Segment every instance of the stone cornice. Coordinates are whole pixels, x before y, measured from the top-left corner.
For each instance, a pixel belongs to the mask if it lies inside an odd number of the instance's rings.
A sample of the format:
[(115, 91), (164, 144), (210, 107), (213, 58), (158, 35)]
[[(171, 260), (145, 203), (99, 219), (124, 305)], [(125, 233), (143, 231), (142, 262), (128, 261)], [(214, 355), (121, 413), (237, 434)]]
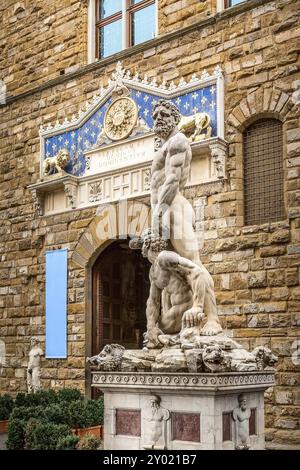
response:
[(219, 390), (251, 388), (256, 389), (265, 389), (275, 385), (274, 370), (267, 370), (260, 372), (221, 373), (213, 374), (170, 373), (136, 372), (104, 372), (92, 371), (92, 386), (102, 388), (131, 388), (150, 389), (168, 390), (168, 391), (181, 389), (186, 391), (191, 390)]
[(203, 19), (193, 24), (183, 28), (170, 32), (151, 40), (119, 52), (117, 54), (81, 67), (81, 68), (74, 72), (65, 75), (59, 76), (20, 94), (13, 96), (8, 96), (5, 105), (0, 104), (0, 108), (2, 108), (27, 97), (63, 83), (67, 81), (71, 81), (89, 73), (111, 64), (115, 63), (119, 60), (123, 60), (134, 55), (159, 45), (190, 33), (196, 30), (200, 30), (208, 26), (215, 24), (220, 21), (242, 13), (264, 4), (270, 3), (275, 0), (249, 0), (249, 1), (218, 13), (214, 16), (206, 19)]

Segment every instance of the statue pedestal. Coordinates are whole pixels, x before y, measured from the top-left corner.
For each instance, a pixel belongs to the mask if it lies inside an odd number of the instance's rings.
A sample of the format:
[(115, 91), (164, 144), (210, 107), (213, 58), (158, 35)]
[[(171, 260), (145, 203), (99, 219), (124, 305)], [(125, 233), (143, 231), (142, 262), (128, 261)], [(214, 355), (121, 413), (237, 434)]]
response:
[(273, 371), (267, 370), (260, 372), (218, 373), (214, 374), (196, 373), (104, 372), (92, 371), (92, 384), (104, 392), (104, 449), (109, 450), (167, 449), (172, 450), (205, 450), (209, 449), (232, 450), (239, 444), (248, 441), (244, 446), (253, 449), (265, 449), (264, 430), (264, 391), (275, 384)]

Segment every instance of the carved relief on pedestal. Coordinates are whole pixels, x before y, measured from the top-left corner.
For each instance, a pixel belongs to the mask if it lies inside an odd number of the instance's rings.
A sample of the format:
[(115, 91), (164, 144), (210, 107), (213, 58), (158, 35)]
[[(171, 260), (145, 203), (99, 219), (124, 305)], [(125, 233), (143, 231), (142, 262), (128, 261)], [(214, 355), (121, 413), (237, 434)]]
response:
[(151, 178), (151, 170), (150, 168), (148, 169), (143, 170), (143, 191), (148, 191), (150, 190)]
[(167, 426), (167, 422), (170, 418), (170, 412), (166, 409), (161, 406), (161, 397), (154, 395), (150, 400), (150, 405), (145, 414), (144, 421), (144, 431), (145, 429), (144, 438), (145, 442), (143, 446), (144, 449), (157, 449), (166, 450), (168, 447)]
[(219, 179), (224, 179), (226, 176), (226, 162), (227, 148), (225, 143), (220, 141), (220, 142), (215, 143), (210, 145), (211, 154), (214, 167), (214, 172), (215, 176)]
[(67, 197), (68, 202), (71, 208), (74, 209), (77, 207), (77, 195), (78, 191), (77, 190), (77, 186), (78, 186), (76, 182), (68, 182), (64, 184), (64, 190)]
[(102, 185), (102, 180), (89, 184), (88, 189), (89, 194), (88, 199), (89, 197), (89, 202), (97, 202), (101, 200), (103, 196)]
[(39, 192), (38, 190), (33, 190), (31, 191), (34, 202), (34, 204), (37, 215), (42, 216), (44, 211), (44, 194)]
[(250, 441), (249, 422), (251, 414), (251, 410), (247, 406), (247, 402), (245, 394), (239, 394), (238, 399), (239, 407), (235, 408), (232, 413), (232, 416), (234, 423), (235, 450), (246, 450), (250, 449)]

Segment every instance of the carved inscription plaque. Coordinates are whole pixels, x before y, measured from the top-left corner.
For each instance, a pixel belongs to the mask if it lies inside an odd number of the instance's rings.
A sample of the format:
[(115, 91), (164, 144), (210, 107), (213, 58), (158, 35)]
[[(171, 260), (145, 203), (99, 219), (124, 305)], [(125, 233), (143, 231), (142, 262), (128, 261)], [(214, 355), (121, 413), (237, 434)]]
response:
[(137, 138), (119, 143), (111, 144), (102, 148), (86, 152), (86, 156), (89, 158), (89, 168), (85, 174), (90, 175), (104, 173), (110, 171), (143, 163), (151, 162), (154, 148), (154, 137), (152, 135), (141, 138)]
[(187, 441), (196, 442), (200, 442), (200, 414), (194, 413), (184, 413), (172, 412), (171, 415), (172, 437), (172, 440)]
[(116, 435), (119, 435), (139, 437), (141, 434), (141, 414), (140, 410), (116, 409)]

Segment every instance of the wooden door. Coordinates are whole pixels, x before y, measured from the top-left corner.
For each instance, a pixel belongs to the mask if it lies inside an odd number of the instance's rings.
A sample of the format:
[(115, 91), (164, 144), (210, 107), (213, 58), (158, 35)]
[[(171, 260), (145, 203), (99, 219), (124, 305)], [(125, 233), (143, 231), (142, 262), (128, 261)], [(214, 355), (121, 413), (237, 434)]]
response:
[(128, 349), (137, 349), (142, 347), (143, 334), (146, 329), (146, 318), (145, 314), (147, 297), (149, 293), (149, 270), (150, 264), (140, 254), (129, 249), (127, 240), (115, 242), (109, 246), (100, 256), (96, 262), (93, 269), (93, 354), (99, 353), (105, 344), (117, 343), (124, 346)]

